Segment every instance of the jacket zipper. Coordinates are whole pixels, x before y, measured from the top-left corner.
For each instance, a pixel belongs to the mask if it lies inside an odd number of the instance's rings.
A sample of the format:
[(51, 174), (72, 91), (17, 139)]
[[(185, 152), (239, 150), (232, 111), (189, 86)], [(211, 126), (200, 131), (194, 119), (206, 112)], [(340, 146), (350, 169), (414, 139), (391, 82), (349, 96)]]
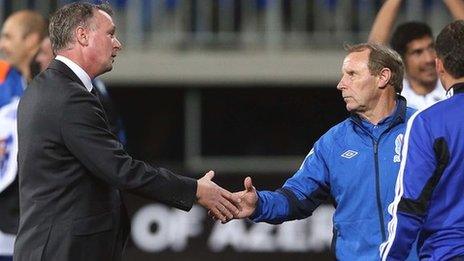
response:
[(378, 152), (378, 143), (377, 141), (373, 139), (374, 152), (375, 164), (375, 169), (376, 177), (375, 175), (376, 183), (376, 198), (379, 217), (380, 227), (382, 238), (382, 242), (386, 241), (383, 210), (381, 201), (380, 188), (380, 175), (379, 171)]
[(376, 200), (379, 218), (380, 227), (382, 239), (382, 243), (386, 241), (386, 235), (385, 230), (383, 210), (382, 205), (380, 191), (380, 173), (379, 169), (378, 148), (378, 143), (381, 139), (381, 138), (385, 133), (389, 131), (395, 126), (399, 124), (394, 122), (382, 133), (380, 135), (377, 141), (373, 135), (369, 132), (364, 129), (362, 125), (355, 120), (353, 120), (356, 125), (357, 125), (368, 134), (371, 138), (373, 142), (374, 151), (375, 171)]

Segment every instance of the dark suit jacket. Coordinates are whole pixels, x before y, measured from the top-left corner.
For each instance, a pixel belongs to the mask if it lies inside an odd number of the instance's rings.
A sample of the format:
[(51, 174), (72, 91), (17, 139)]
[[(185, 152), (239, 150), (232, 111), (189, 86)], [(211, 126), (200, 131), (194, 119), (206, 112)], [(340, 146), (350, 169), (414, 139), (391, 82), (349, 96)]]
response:
[(196, 190), (196, 180), (178, 176), (165, 169), (151, 167), (143, 162), (132, 159), (124, 150), (113, 134), (109, 131), (105, 115), (97, 97), (87, 91), (77, 76), (62, 62), (54, 59), (49, 68), (35, 78), (22, 97), (18, 109), (18, 121), (19, 151), (18, 156), (20, 203), (20, 224), (15, 246), (14, 257), (16, 261), (47, 260), (120, 260), (128, 232), (128, 223), (127, 216), (120, 197), (120, 190), (131, 192), (185, 210), (190, 209), (194, 202)]

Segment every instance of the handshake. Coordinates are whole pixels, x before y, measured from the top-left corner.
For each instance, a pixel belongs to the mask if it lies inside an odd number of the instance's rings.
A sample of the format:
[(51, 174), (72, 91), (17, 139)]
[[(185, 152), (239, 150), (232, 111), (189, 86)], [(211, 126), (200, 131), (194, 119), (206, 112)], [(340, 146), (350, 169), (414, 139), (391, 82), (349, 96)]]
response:
[(235, 218), (246, 218), (252, 215), (256, 208), (258, 197), (256, 190), (253, 186), (251, 178), (247, 177), (244, 181), (244, 190), (232, 193), (222, 188), (213, 182), (214, 172), (210, 171), (197, 181), (197, 190), (196, 194), (197, 198), (197, 203), (208, 209), (208, 213), (213, 219), (220, 220), (223, 224)]

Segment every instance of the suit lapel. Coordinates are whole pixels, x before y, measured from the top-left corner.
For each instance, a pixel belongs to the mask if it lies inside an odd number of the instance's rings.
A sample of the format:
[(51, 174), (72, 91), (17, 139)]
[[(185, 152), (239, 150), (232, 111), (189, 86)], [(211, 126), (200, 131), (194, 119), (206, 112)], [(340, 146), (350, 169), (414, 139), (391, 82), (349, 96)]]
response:
[[(50, 64), (48, 68), (53, 69), (59, 71), (65, 75), (65, 76), (78, 83), (82, 86), (85, 91), (87, 91), (86, 87), (76, 74), (65, 64), (62, 62), (58, 60), (54, 59)], [(103, 114), (104, 118), (107, 123), (109, 122), (107, 118), (106, 112), (101, 101), (99, 96), (100, 96), (98, 89), (94, 86), (93, 87), (91, 93), (94, 95), (97, 101), (100, 106), (100, 108), (103, 112)]]
[(53, 69), (59, 71), (65, 75), (65, 76), (78, 83), (86, 90), (85, 86), (81, 80), (79, 78), (67, 65), (62, 62), (58, 60), (54, 59), (50, 64), (48, 67), (48, 68)]

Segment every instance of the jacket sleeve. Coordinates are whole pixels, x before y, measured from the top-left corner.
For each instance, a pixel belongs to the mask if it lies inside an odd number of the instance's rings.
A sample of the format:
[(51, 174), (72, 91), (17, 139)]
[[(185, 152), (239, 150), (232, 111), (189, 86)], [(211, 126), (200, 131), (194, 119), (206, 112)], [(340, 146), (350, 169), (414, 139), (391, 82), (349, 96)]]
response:
[(61, 122), (61, 134), (65, 144), (71, 154), (87, 168), (90, 174), (116, 188), (168, 204), (184, 210), (190, 209), (194, 203), (197, 185), (196, 180), (176, 175), (168, 170), (161, 168), (154, 168), (140, 161), (132, 159), (123, 149), (121, 144), (109, 130), (100, 102), (90, 93), (73, 88), (72, 92), (63, 107)]
[(251, 218), (256, 222), (262, 221), (275, 224), (281, 223), (285, 221), (305, 218), (311, 215), (314, 210), (324, 201), (328, 198), (330, 191), (328, 177), (329, 173), (324, 158), (327, 152), (327, 148), (324, 144), (323, 138), (314, 144), (314, 148), (307, 155), (299, 170), (289, 179), (284, 183), (283, 187), (275, 191), (258, 191), (258, 203), (256, 211)]
[(446, 143), (442, 137), (435, 138), (431, 133), (430, 128), (430, 123), (419, 114), (416, 114), (408, 123), (402, 155), (403, 159), (401, 165), (396, 184), (395, 193), (396, 193), (394, 202), (390, 205), (389, 210), (392, 217), (388, 227), (389, 231), (388, 241), (381, 246), (381, 250), (382, 260), (405, 260), (411, 249), (412, 244), (415, 241), (427, 214), (429, 205), (433, 190), (438, 182), (448, 161), (448, 151)]

